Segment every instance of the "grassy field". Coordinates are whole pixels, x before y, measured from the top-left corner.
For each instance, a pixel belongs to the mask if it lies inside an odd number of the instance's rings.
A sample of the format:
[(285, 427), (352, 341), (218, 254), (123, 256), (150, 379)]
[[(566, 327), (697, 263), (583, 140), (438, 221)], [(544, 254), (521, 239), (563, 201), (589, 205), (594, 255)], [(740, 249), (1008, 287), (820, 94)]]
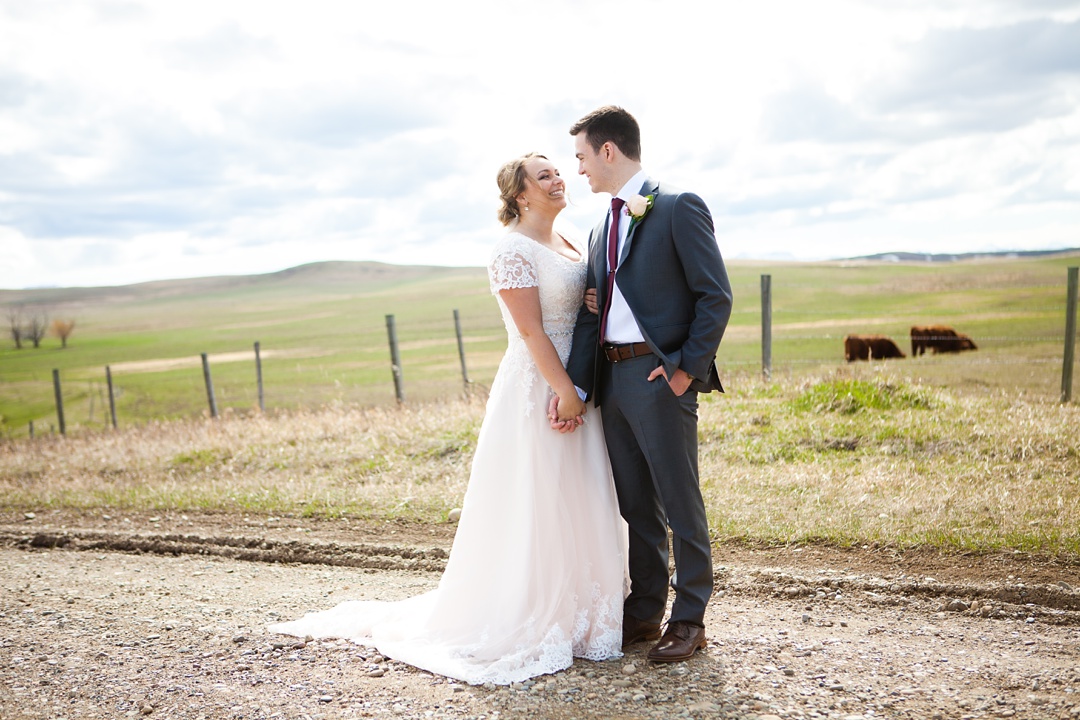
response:
[[(44, 348), (0, 351), (0, 404), (5, 439), (0, 440), (0, 505), (12, 509), (85, 508), (224, 510), (275, 514), (346, 515), (439, 522), (460, 502), (483, 411), (482, 392), (464, 399), (451, 312), (460, 309), (471, 376), (482, 389), (492, 378), (506, 341), (483, 271), (331, 264), (253, 278), (164, 283), (115, 289), (0, 292), (0, 304), (46, 302), (53, 317), (74, 318), (78, 324), (66, 351), (50, 338)], [(775, 543), (822, 541), (979, 551), (1009, 549), (1080, 557), (1080, 405), (1059, 403), (1067, 268), (1079, 262), (1073, 257), (928, 265), (844, 264), (731, 264), (737, 307), (719, 358), (727, 393), (702, 399), (700, 424), (702, 481), (716, 538)], [(842, 359), (842, 337), (851, 331), (889, 334), (906, 350), (908, 325), (950, 323), (977, 340), (978, 352), (848, 365)], [(761, 378), (759, 277), (773, 277), (773, 379)], [(55, 366), (64, 378), (70, 436), (25, 438), (28, 420), (41, 429), (53, 420), (51, 370)], [(394, 402), (384, 315), (396, 314), (409, 402), (400, 408)], [(120, 433), (103, 429), (103, 367), (111, 364), (119, 388)], [(210, 352), (223, 419), (206, 422), (199, 352)], [(262, 342), (269, 413), (256, 414), (251, 345)]]
[[(1077, 445), (1080, 409), (1021, 392), (960, 392), (905, 380), (887, 366), (862, 363), (817, 376), (764, 382), (756, 373), (729, 377), (730, 393), (704, 398), (699, 412), (701, 483), (717, 541), (930, 547), (953, 551), (1015, 550), (1080, 558), (1080, 450)], [(222, 511), (268, 515), (341, 516), (440, 523), (462, 500), (483, 411), (482, 400), (459, 399), (385, 407), (334, 407), (207, 420), (177, 420), (72, 436), (0, 441), (0, 508), (40, 513), (52, 507), (111, 513), (127, 510)]]
[[(198, 416), (208, 411), (199, 355), (209, 353), (219, 409), (245, 413), (257, 406), (253, 342), (261, 342), (267, 408), (295, 409), (342, 403), (370, 406), (395, 402), (384, 316), (394, 314), (401, 348), (406, 397), (412, 402), (457, 397), (463, 389), (453, 324), (453, 309), (460, 310), (470, 379), (489, 385), (505, 345), (501, 320), (481, 269), (409, 268), (363, 263), (323, 263), (269, 275), (151, 283), (120, 288), (0, 291), (0, 310), (44, 308), (52, 318), (74, 319), (77, 325), (66, 350), (52, 337), (38, 349), (15, 350), (9, 341), (0, 350), (0, 435), (25, 436), (32, 420), (40, 433), (56, 423), (51, 370), (60, 369), (68, 430), (104, 428), (107, 417), (105, 365), (112, 367), (119, 424)], [(731, 263), (730, 270), (737, 304), (719, 358), (723, 374), (760, 369), (760, 275), (773, 277), (773, 367), (776, 377), (833, 369), (843, 364), (842, 337), (851, 331), (891, 335), (906, 350), (909, 325), (945, 322), (976, 338), (980, 351), (958, 357), (927, 357), (895, 363), (901, 376), (940, 385), (1017, 389), (1051, 397), (1059, 395), (1063, 346), (1066, 267), (1080, 262), (1076, 256), (1033, 260), (999, 260), (945, 264), (826, 263), (784, 264)]]
[(267, 408), (295, 408), (340, 402), (370, 405), (394, 401), (385, 316), (394, 314), (401, 349), (408, 399), (424, 400), (453, 395), (463, 387), (453, 325), (453, 309), (459, 309), (468, 343), (469, 361), (479, 378), (491, 379), (506, 340), (482, 269), (402, 268), (356, 263), (329, 263), (263, 276), (156, 283), (112, 289), (0, 292), (0, 307), (29, 302), (48, 308), (50, 316), (76, 319), (77, 326), (66, 350), (50, 337), (39, 350), (5, 347), (0, 356), (0, 432), (22, 436), (32, 419), (39, 429), (56, 423), (51, 381), (52, 368), (61, 370), (67, 427), (102, 428), (107, 418), (106, 365), (110, 366), (117, 391), (117, 422), (124, 424), (202, 415), (208, 408), (199, 355), (209, 353), (218, 407), (246, 413), (257, 405), (253, 343), (260, 341)]

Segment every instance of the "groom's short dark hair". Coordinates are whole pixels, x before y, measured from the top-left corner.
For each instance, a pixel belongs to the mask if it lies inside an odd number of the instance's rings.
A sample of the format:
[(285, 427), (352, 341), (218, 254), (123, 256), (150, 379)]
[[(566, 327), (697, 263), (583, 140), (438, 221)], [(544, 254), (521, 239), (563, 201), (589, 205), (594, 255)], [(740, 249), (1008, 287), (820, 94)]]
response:
[(628, 159), (639, 162), (641, 154), (639, 126), (635, 118), (623, 108), (609, 105), (601, 107), (589, 113), (571, 127), (570, 135), (574, 137), (585, 131), (586, 140), (594, 152), (598, 152), (605, 142), (613, 142)]

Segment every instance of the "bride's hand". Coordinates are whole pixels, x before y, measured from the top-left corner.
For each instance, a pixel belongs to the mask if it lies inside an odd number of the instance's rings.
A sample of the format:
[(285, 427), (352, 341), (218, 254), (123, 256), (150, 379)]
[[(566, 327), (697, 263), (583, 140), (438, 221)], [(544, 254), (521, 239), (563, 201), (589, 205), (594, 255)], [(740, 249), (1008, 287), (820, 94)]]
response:
[(597, 299), (597, 292), (596, 288), (590, 288), (586, 290), (584, 297), (584, 302), (587, 308), (592, 314), (597, 315), (599, 314)]
[(553, 395), (549, 401), (548, 414), (548, 418), (552, 429), (556, 430), (562, 434), (573, 433), (584, 421), (581, 415), (565, 420), (559, 420), (559, 396)]
[(550, 399), (547, 414), (551, 428), (562, 434), (569, 432), (573, 432), (576, 426), (573, 422), (560, 421), (558, 418), (558, 404), (559, 400), (557, 395), (552, 395)]
[(559, 397), (556, 404), (557, 419), (560, 421), (573, 421), (578, 426), (583, 423), (583, 417), (587, 411), (586, 404), (575, 394), (564, 398)]

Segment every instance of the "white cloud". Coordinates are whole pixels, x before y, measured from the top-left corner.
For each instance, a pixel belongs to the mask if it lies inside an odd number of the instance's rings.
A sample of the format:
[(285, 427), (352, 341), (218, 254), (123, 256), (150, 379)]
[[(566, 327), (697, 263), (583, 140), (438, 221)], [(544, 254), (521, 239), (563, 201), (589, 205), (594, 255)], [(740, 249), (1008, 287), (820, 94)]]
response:
[(754, 4), (690, 0), (659, 6), (639, 0), (529, 4), (514, 0), (265, 3), (248, 0), (0, 2), (0, 286), (119, 283), (174, 276), (267, 271), (315, 260), (349, 259), (482, 265), (497, 234), (495, 171), (507, 158), (534, 149), (547, 153), (568, 178), (573, 204), (564, 215), (570, 225), (589, 229), (605, 204), (576, 176), (568, 125), (598, 104), (621, 103), (641, 120), (646, 168), (656, 176), (699, 192), (711, 206), (728, 256), (790, 253), (819, 258), (891, 250), (958, 252), (991, 247), (1060, 247), (1079, 243), (1080, 6), (1078, 2), (963, 0), (906, 3), (774, 0)]

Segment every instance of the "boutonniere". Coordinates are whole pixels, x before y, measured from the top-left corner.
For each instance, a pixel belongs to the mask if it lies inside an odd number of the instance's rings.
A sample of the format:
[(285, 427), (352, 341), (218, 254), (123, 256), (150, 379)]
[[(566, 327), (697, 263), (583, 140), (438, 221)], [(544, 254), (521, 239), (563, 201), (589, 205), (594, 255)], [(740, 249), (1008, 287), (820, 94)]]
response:
[(654, 195), (650, 195), (646, 196), (636, 195), (630, 198), (626, 204), (626, 212), (635, 223), (642, 221), (654, 204)]

